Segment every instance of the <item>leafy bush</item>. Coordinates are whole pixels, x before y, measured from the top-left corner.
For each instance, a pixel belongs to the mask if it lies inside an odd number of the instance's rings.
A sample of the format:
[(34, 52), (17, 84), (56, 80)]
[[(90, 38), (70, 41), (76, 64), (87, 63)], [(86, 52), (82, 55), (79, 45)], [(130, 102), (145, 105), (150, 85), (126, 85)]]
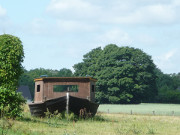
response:
[[(4, 116), (14, 118), (18, 116), (21, 116), (22, 109), (21, 106), (22, 105), (25, 103), (25, 99), (22, 97), (20, 93), (16, 93), (16, 89), (18, 84), (18, 80), (20, 76), (23, 72), (22, 64), (24, 56), (23, 47), (21, 40), (19, 38), (12, 35), (6, 34), (2, 34), (4, 35), (0, 35), (0, 114), (4, 113)], [(8, 111), (4, 112), (6, 107), (7, 109), (8, 107)]]
[(60, 120), (62, 119), (62, 114), (57, 111), (59, 110), (54, 111), (54, 113), (51, 113), (48, 108), (46, 113), (45, 111), (45, 114), (46, 118), (56, 118)]
[(1, 35), (0, 36), (0, 86), (2, 86), (4, 87), (15, 91), (18, 84), (18, 80), (20, 76), (23, 72), (22, 64), (24, 56), (23, 47), (21, 40), (17, 37), (11, 35), (5, 34)]
[(21, 94), (14, 91), (10, 90), (6, 88), (0, 87), (0, 113), (1, 115), (5, 108), (8, 108), (8, 112), (7, 110), (6, 113), (3, 115), (10, 118), (12, 118), (18, 117), (22, 116), (22, 112), (23, 110), (22, 106), (26, 101), (22, 96)]
[(59, 110), (54, 111), (54, 113), (51, 113), (48, 108), (46, 113), (45, 111), (45, 116), (47, 120), (47, 124), (51, 127), (58, 127), (59, 125), (59, 121), (62, 120), (62, 114), (57, 111)]
[(68, 114), (66, 113), (64, 114), (65, 118), (70, 121), (77, 120), (77, 116), (73, 113), (72, 112)]

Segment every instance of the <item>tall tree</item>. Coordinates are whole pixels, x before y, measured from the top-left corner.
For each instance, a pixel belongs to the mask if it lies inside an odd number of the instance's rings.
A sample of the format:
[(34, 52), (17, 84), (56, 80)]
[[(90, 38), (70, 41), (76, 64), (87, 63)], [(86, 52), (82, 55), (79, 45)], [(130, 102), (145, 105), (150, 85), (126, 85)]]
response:
[(2, 112), (5, 112), (4, 116), (5, 115), (9, 117), (13, 117), (13, 118), (17, 116), (21, 116), (22, 108), (21, 104), (22, 106), (25, 102), (25, 99), (22, 97), (20, 93), (16, 93), (16, 89), (18, 85), (18, 80), (20, 76), (23, 72), (23, 69), (21, 64), (23, 61), (24, 55), (23, 48), (21, 40), (17, 37), (11, 35), (5, 34), (4, 35), (0, 35), (0, 115), (2, 115)]
[(22, 64), (24, 56), (23, 47), (21, 40), (17, 37), (11, 35), (5, 34), (4, 35), (0, 35), (0, 86), (2, 86), (6, 88), (10, 88), (14, 90), (16, 90), (18, 84), (18, 80), (21, 74), (23, 73)]
[(84, 58), (82, 63), (77, 63), (79, 64), (74, 65), (75, 74), (73, 75), (78, 76), (90, 76), (88, 75), (94, 76), (96, 75), (96, 71), (97, 67), (96, 69), (97, 60), (101, 54), (102, 50), (99, 46), (98, 48), (96, 48), (91, 51), (83, 56)]
[(145, 53), (141, 50), (130, 47), (120, 47), (119, 46), (112, 44), (106, 46), (103, 50), (99, 48), (94, 49), (84, 56), (83, 62), (74, 65), (75, 75), (86, 76), (84, 75), (89, 75), (97, 79), (98, 79), (97, 86), (97, 92), (96, 97), (98, 102), (103, 103), (138, 103), (142, 101), (152, 101), (157, 93), (156, 80), (156, 76), (154, 72), (155, 66), (150, 56)]

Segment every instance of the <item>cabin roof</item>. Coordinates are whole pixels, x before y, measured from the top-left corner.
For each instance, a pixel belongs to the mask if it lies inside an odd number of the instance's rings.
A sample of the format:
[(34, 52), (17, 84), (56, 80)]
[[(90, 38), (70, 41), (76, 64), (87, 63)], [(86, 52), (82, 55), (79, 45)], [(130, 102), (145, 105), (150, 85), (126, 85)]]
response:
[(91, 77), (40, 77), (42, 78), (38, 78), (34, 79), (35, 82), (39, 81), (50, 82), (90, 82), (91, 81), (96, 82), (97, 80)]

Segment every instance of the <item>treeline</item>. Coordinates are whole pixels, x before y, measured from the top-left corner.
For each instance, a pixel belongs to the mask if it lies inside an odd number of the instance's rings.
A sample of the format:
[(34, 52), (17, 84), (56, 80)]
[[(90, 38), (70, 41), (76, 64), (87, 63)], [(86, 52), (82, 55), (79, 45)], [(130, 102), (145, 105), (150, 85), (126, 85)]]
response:
[[(149, 102), (166, 103), (180, 103), (180, 73), (176, 74), (165, 74), (158, 69), (156, 67), (155, 72), (157, 77), (156, 81), (158, 92), (158, 93), (155, 98), (155, 100)], [(19, 85), (28, 85), (30, 89), (31, 95), (34, 96), (34, 78), (37, 78), (41, 76), (39, 75), (47, 75), (50, 77), (70, 77), (74, 76), (74, 75), (70, 69), (63, 68), (58, 71), (59, 70), (54, 70), (39, 68), (40, 69), (35, 69), (27, 71), (28, 70), (24, 70), (24, 73), (19, 80)]]
[(39, 68), (41, 69), (35, 69), (28, 71), (24, 69), (24, 73), (19, 80), (19, 85), (28, 85), (30, 89), (32, 95), (34, 95), (34, 78), (38, 78), (42, 75), (47, 75), (50, 77), (57, 77), (86, 76), (90, 76), (98, 80), (96, 84), (96, 101), (99, 103), (111, 103), (115, 104), (124, 103), (124, 104), (131, 103), (152, 102), (165, 103), (180, 103), (180, 74), (165, 74), (158, 69), (151, 59), (151, 57), (141, 50), (136, 48), (128, 47), (119, 47), (113, 44), (109, 44), (103, 49), (99, 47), (92, 50), (83, 56), (83, 61), (74, 65), (74, 73), (69, 69), (64, 68), (59, 70), (54, 70)]
[(156, 69), (156, 72), (155, 72), (157, 76), (156, 84), (157, 84), (158, 91), (158, 95), (156, 97), (156, 102), (163, 103), (180, 103), (180, 73), (176, 74), (175, 73), (173, 74), (165, 74), (158, 69)]

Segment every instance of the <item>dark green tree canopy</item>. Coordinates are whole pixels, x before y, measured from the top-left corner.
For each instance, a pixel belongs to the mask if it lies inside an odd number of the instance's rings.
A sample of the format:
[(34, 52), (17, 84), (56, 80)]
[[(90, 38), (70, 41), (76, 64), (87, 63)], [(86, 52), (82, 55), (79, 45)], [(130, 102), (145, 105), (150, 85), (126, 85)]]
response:
[(23, 72), (21, 63), (23, 62), (24, 55), (23, 48), (21, 40), (17, 37), (11, 35), (5, 34), (4, 35), (0, 35), (0, 86), (2, 86), (6, 88), (10, 88), (15, 90), (18, 84), (18, 81), (19, 77)]
[(138, 103), (142, 101), (148, 101), (153, 99), (157, 93), (156, 80), (156, 76), (154, 72), (155, 66), (150, 56), (143, 52), (142, 50), (130, 47), (119, 47), (113, 44), (111, 44), (106, 46), (103, 50), (99, 48), (94, 49), (85, 55), (84, 56), (83, 62), (74, 65), (75, 73), (76, 76), (84, 76), (89, 75), (97, 79), (98, 79), (97, 85), (96, 96), (98, 102), (103, 103)]
[(157, 81), (156, 79), (158, 91), (158, 95), (156, 99), (157, 102), (160, 103), (180, 103), (180, 73), (176, 74), (164, 74), (164, 73), (159, 70), (161, 69), (157, 69), (155, 70), (157, 77)]

